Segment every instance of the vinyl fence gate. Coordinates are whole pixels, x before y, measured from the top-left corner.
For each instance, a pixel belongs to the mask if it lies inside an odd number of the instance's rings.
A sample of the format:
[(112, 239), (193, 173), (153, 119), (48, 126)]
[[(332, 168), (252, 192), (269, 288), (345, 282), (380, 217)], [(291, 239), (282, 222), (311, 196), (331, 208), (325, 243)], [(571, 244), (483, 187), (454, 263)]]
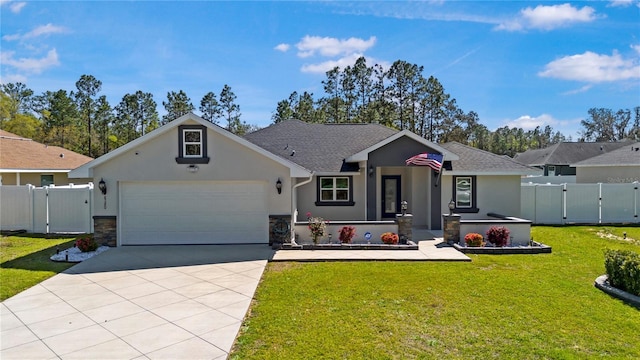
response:
[(31, 185), (15, 186), (0, 185), (0, 230), (24, 230), (34, 233), (93, 233), (92, 208), (92, 200), (93, 184), (86, 185), (79, 185), (40, 187), (35, 187)]
[(594, 184), (521, 184), (521, 217), (529, 219), (535, 224), (640, 224), (640, 184), (635, 182), (622, 184), (606, 184), (602, 183)]

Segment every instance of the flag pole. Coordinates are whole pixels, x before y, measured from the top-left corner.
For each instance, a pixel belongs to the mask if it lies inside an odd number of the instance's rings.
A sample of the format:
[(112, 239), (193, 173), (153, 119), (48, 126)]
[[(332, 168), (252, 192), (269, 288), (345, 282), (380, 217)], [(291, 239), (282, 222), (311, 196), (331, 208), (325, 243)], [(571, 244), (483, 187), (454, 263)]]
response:
[(443, 168), (442, 170), (442, 167), (438, 173), (438, 176), (436, 180), (435, 187), (439, 187), (438, 186), (442, 172)]

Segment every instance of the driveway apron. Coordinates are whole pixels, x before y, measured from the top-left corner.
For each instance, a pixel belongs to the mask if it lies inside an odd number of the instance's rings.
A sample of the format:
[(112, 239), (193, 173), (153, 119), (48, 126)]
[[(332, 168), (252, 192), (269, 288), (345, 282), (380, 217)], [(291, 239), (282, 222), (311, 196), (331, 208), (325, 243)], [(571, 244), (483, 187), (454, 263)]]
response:
[(79, 264), (3, 302), (0, 306), (1, 333), (0, 338), (0, 359), (226, 359), (233, 344), (268, 260), (273, 257), (273, 251), (265, 245), (195, 245), (191, 246), (141, 246), (113, 248)]

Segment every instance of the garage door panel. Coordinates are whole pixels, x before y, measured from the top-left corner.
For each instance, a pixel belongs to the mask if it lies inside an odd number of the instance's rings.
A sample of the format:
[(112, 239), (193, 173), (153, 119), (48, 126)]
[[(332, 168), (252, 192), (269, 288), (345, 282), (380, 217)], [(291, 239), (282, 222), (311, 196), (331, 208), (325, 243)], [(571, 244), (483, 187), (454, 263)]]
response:
[(156, 182), (154, 183), (123, 183), (120, 187), (121, 194), (120, 207), (120, 229), (121, 245), (161, 244), (268, 243), (268, 216), (264, 182)]

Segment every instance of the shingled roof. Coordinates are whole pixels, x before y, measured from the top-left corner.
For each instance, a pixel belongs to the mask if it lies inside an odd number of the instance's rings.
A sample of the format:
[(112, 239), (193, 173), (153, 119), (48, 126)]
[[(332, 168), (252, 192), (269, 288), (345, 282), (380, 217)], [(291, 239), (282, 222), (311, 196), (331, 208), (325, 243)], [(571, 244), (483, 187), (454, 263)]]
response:
[(629, 144), (628, 142), (561, 142), (542, 149), (535, 149), (529, 150), (515, 155), (514, 160), (530, 166), (557, 165), (569, 165), (575, 163), (612, 151)]
[(21, 137), (0, 129), (0, 169), (5, 170), (70, 170), (82, 165), (92, 160), (90, 157), (56, 146), (48, 146), (37, 142), (30, 139)]
[(640, 166), (640, 142), (634, 143), (625, 143), (626, 146), (621, 147), (617, 149), (598, 156), (596, 156), (571, 165), (578, 167), (595, 166)]
[(455, 142), (450, 142), (441, 145), (442, 147), (459, 156), (459, 160), (453, 161), (451, 174), (473, 174), (477, 173), (502, 175), (511, 174), (519, 174), (523, 175), (530, 174), (539, 174), (540, 170), (520, 163), (506, 156), (502, 156)]
[(356, 153), (368, 148), (397, 133), (397, 131), (378, 124), (326, 124), (308, 123), (297, 120), (286, 120), (246, 135), (246, 139), (272, 153), (295, 163), (309, 170), (320, 172), (337, 172), (345, 170), (343, 160)]

